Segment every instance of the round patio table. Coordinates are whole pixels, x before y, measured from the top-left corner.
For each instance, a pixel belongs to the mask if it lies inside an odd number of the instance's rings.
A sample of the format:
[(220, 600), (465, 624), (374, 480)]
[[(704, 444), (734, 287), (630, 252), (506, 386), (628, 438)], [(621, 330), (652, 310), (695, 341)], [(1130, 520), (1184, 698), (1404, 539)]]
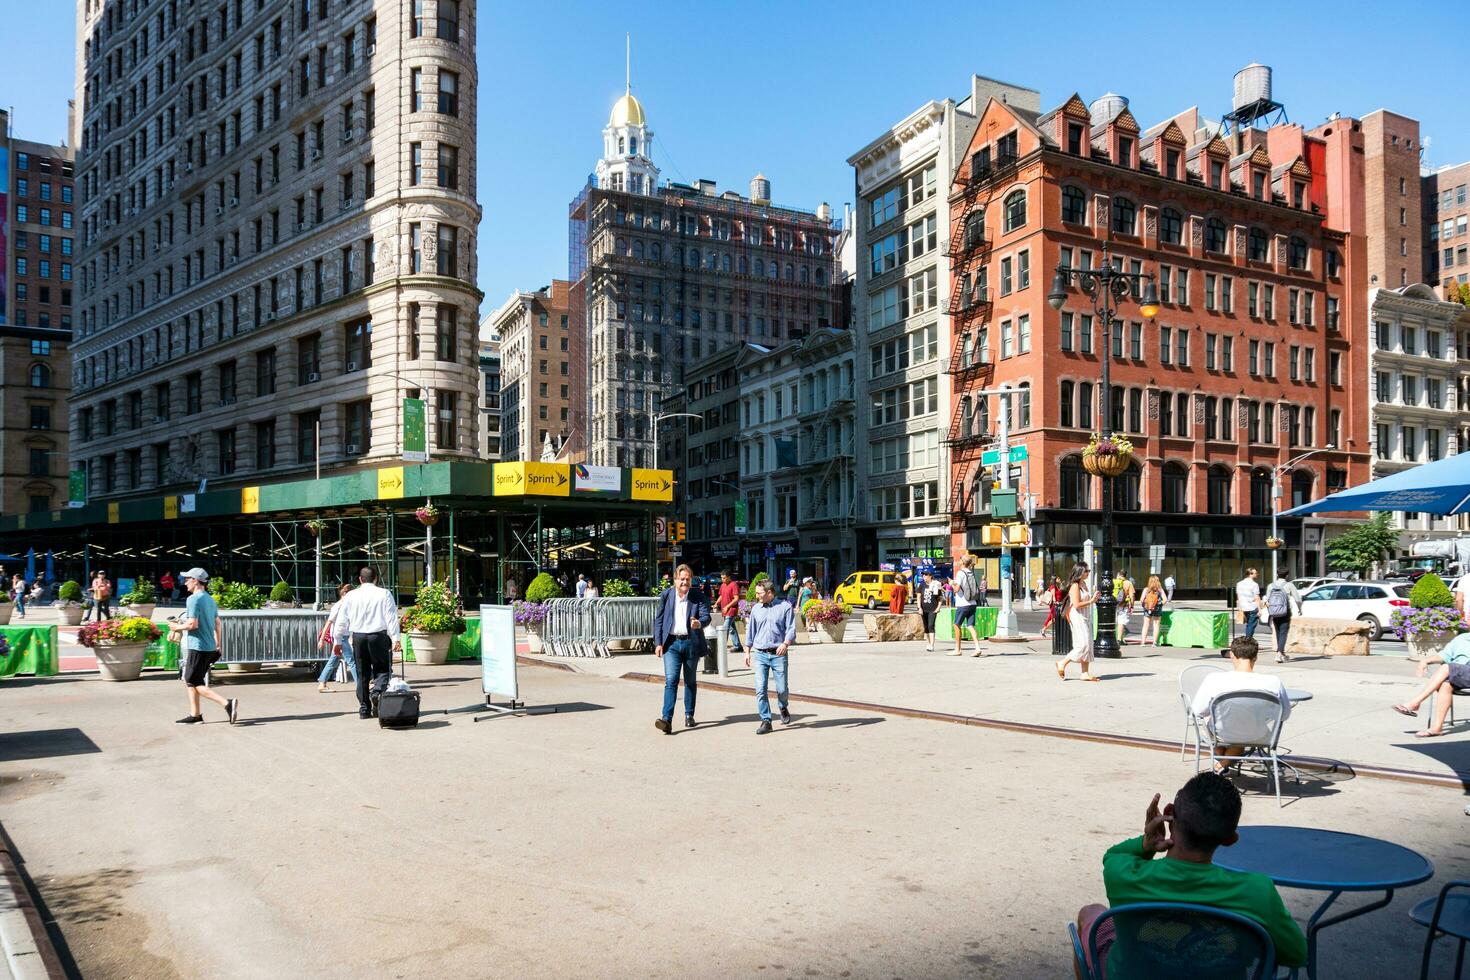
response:
[[(1306, 932), (1308, 948), (1307, 976), (1316, 980), (1316, 937), (1321, 929), (1365, 914), (1390, 904), (1396, 888), (1411, 886), (1429, 879), (1435, 871), (1431, 862), (1421, 854), (1398, 844), (1357, 834), (1310, 828), (1283, 826), (1240, 827), (1238, 843), (1216, 850), (1214, 864), (1230, 870), (1259, 873), (1268, 877), (1279, 886), (1330, 893), (1310, 918)], [(1343, 892), (1379, 892), (1385, 893), (1382, 899), (1324, 920), (1324, 913)]]
[(1290, 702), (1294, 704), (1305, 701), (1309, 701), (1313, 699), (1313, 693), (1302, 689), (1294, 689), (1288, 688), (1287, 692)]

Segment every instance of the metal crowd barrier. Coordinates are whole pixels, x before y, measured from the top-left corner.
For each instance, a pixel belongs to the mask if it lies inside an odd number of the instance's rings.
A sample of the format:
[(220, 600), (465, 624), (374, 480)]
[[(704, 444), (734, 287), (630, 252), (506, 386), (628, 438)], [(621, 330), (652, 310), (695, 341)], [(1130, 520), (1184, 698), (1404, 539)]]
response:
[(316, 641), (328, 618), (327, 611), (296, 609), (223, 610), (219, 613), (222, 630), (223, 649), (220, 663), (259, 663), (306, 662), (325, 660), (325, 653), (317, 649)]
[(546, 653), (558, 656), (611, 656), (615, 642), (624, 651), (647, 651), (652, 649), (652, 636), (658, 601), (656, 597), (644, 598), (599, 598), (589, 599), (563, 598), (549, 600), (541, 637)]

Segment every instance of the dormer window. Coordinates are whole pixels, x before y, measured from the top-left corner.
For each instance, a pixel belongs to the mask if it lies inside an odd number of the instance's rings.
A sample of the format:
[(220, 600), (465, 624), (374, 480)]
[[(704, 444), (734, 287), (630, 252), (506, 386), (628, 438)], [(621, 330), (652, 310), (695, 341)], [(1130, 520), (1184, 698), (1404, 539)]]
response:
[(1018, 159), (1018, 134), (1013, 132), (1001, 137), (996, 143), (996, 157), (998, 165)]
[(1118, 157), (1117, 161), (1121, 166), (1128, 167), (1132, 167), (1132, 161), (1133, 141), (1130, 137), (1119, 136), (1117, 141), (1118, 151)]
[(1296, 208), (1301, 209), (1305, 208), (1305, 199), (1306, 183), (1299, 181), (1293, 182), (1293, 203)]
[(629, 153), (632, 155), (638, 155), (638, 142), (637, 137), (629, 137)]
[(1266, 177), (1264, 173), (1258, 172), (1252, 173), (1252, 193), (1255, 198), (1261, 200), (1266, 200)]
[(1069, 123), (1067, 127), (1067, 152), (1073, 155), (1082, 155), (1085, 136), (1085, 130), (1083, 125), (1079, 123)]
[(1209, 186), (1214, 189), (1223, 189), (1224, 169), (1224, 162), (1216, 160), (1211, 160), (1209, 164)]
[(1165, 167), (1164, 172), (1165, 176), (1171, 179), (1179, 179), (1180, 150), (1170, 148), (1165, 150)]

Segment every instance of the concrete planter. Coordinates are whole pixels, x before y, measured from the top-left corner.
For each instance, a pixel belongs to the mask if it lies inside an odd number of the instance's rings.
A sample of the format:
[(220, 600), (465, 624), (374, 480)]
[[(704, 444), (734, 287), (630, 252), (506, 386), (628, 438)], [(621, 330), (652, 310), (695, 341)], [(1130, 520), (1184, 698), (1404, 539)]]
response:
[(85, 609), (79, 604), (74, 603), (56, 606), (61, 625), (72, 626), (80, 626)]
[(129, 606), (123, 606), (119, 607), (119, 612), (129, 616), (134, 616), (152, 620), (151, 619), (156, 607), (156, 603), (142, 603)]
[(1406, 643), (1410, 659), (1416, 661), (1423, 661), (1431, 657), (1438, 657), (1448, 644), (1457, 634), (1451, 631), (1444, 631), (1436, 633), (1417, 632), (1406, 637)]
[(411, 631), (408, 635), (411, 640), (412, 650), (416, 663), (422, 665), (442, 665), (447, 663), (447, 655), (452, 639), (452, 634)]
[(818, 624), (820, 635), (824, 638), (822, 642), (833, 643), (840, 643), (844, 641), (847, 623), (845, 621), (840, 623), (822, 623)]
[(7, 625), (11, 622), (11, 618), (15, 608), (13, 603), (10, 602), (0, 603), (0, 625)]
[(143, 643), (116, 643), (108, 641), (101, 641), (94, 650), (102, 679), (110, 681), (125, 681), (137, 679), (140, 675), (144, 660), (147, 644)]
[(528, 649), (532, 653), (540, 653), (544, 652), (544, 643), (540, 634), (540, 626), (532, 626), (528, 625), (524, 627), (527, 635)]
[(256, 673), (260, 671), (262, 667), (261, 662), (243, 662), (241, 663), (229, 663), (225, 665), (229, 672), (238, 673)]

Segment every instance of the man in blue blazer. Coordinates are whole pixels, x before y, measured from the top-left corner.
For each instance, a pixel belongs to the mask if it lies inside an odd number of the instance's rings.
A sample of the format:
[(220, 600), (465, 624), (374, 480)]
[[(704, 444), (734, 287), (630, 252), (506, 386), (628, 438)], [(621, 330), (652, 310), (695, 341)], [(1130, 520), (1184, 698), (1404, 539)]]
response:
[(672, 721), (681, 669), (684, 677), (685, 728), (694, 728), (697, 685), (697, 663), (706, 653), (706, 642), (703, 630), (711, 621), (711, 607), (703, 591), (692, 587), (692, 571), (688, 565), (680, 564), (675, 571), (674, 584), (661, 595), (654, 627), (655, 655), (663, 659), (665, 683), (662, 713), (654, 726), (665, 734), (672, 734)]

